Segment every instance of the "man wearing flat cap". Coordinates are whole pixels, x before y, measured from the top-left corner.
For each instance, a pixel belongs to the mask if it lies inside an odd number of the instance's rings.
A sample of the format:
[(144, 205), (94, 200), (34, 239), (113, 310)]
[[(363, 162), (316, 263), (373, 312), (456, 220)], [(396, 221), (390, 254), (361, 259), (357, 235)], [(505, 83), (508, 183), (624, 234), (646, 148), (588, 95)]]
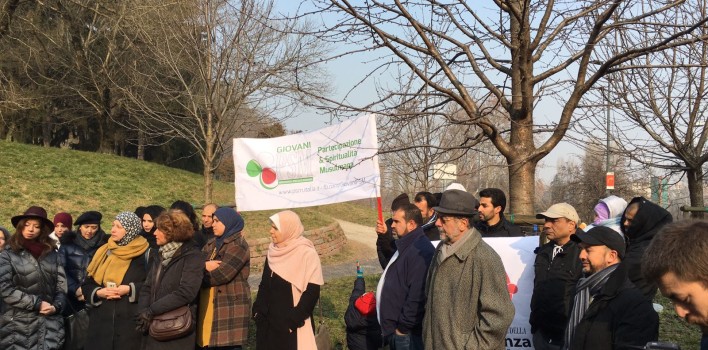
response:
[(659, 319), (650, 302), (644, 298), (642, 292), (631, 283), (627, 275), (627, 264), (620, 264), (625, 255), (626, 244), (623, 238), (615, 231), (607, 227), (597, 226), (586, 232), (580, 232), (570, 238), (579, 245), (583, 272), (585, 277), (580, 279), (577, 285), (573, 305), (565, 335), (565, 348), (574, 350), (591, 349), (642, 349), (648, 342), (658, 340)]
[(428, 271), (425, 289), (427, 298), (423, 323), (423, 334), (424, 348), (429, 350), (446, 349), (503, 349), (505, 344), (505, 336), (514, 316), (514, 308), (507, 290), (506, 276), (501, 259), (493, 249), (483, 241), (480, 233), (474, 227), (474, 223), (479, 217), (477, 200), (469, 193), (455, 189), (444, 191), (439, 205), (433, 208), (438, 215), (436, 225), (440, 230), (442, 242), (437, 248)]

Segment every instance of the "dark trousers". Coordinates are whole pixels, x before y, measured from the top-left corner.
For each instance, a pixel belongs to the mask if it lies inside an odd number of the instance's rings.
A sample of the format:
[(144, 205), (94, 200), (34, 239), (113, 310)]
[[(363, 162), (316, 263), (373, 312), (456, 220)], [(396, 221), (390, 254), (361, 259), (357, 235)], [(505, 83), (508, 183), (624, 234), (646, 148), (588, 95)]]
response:
[(384, 342), (388, 346), (384, 349), (397, 350), (423, 350), (423, 343), (421, 335), (413, 335), (411, 334), (401, 335), (393, 334), (386, 336)]
[(533, 335), (532, 339), (535, 350), (559, 350), (563, 347), (559, 342), (550, 339), (544, 336), (541, 331), (536, 331)]

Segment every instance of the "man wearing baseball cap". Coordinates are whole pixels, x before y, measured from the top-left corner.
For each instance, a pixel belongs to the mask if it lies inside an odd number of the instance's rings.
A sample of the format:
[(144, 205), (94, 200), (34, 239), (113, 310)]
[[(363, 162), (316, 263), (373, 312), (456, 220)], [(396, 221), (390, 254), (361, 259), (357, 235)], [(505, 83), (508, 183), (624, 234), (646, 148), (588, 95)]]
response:
[(570, 237), (580, 248), (580, 258), (585, 276), (578, 281), (573, 305), (565, 335), (565, 348), (574, 350), (591, 349), (614, 349), (643, 348), (648, 342), (658, 340), (659, 319), (651, 303), (643, 297), (642, 292), (631, 283), (627, 275), (627, 265), (621, 263), (625, 255), (626, 245), (624, 238), (608, 227), (597, 226), (586, 232), (580, 232)]
[(568, 320), (568, 315), (572, 307), (573, 295), (577, 281), (582, 277), (582, 268), (579, 257), (580, 252), (577, 244), (569, 238), (578, 232), (583, 232), (576, 227), (581, 222), (575, 208), (566, 203), (558, 203), (553, 205), (545, 211), (536, 215), (537, 219), (544, 219), (543, 231), (550, 241), (536, 250), (534, 288), (531, 304), (530, 322), (532, 329), (534, 347), (538, 350), (560, 350), (564, 343), (564, 333)]

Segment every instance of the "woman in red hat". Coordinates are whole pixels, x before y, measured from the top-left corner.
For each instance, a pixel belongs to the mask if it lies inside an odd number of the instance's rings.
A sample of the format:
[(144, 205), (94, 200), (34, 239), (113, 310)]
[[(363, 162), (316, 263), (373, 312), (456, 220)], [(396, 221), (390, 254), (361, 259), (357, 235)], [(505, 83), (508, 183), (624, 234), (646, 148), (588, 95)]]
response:
[(11, 221), (17, 230), (8, 240), (8, 248), (0, 252), (0, 293), (3, 297), (4, 309), (0, 318), (0, 349), (60, 349), (64, 339), (63, 319), (60, 313), (65, 303), (66, 283), (64, 270), (59, 260), (54, 241), (49, 236), (54, 226), (48, 218), (44, 208), (32, 206), (24, 214), (13, 217)]

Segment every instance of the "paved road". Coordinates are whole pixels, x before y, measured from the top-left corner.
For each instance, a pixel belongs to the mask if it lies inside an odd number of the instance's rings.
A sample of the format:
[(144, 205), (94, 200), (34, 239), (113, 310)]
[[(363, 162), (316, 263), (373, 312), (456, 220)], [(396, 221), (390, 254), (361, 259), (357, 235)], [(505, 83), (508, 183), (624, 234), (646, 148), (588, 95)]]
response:
[[(341, 220), (338, 221), (348, 240), (357, 250), (357, 257), (352, 257), (352, 261), (341, 262), (336, 264), (322, 266), (325, 282), (335, 279), (348, 276), (354, 277), (356, 273), (355, 264), (356, 259), (358, 259), (366, 274), (377, 274), (382, 272), (382, 270), (377, 257), (375, 244), (376, 240), (376, 236), (374, 227), (365, 226)], [(260, 283), (262, 271), (259, 271), (249, 276), (249, 284), (252, 290), (257, 290)]]

